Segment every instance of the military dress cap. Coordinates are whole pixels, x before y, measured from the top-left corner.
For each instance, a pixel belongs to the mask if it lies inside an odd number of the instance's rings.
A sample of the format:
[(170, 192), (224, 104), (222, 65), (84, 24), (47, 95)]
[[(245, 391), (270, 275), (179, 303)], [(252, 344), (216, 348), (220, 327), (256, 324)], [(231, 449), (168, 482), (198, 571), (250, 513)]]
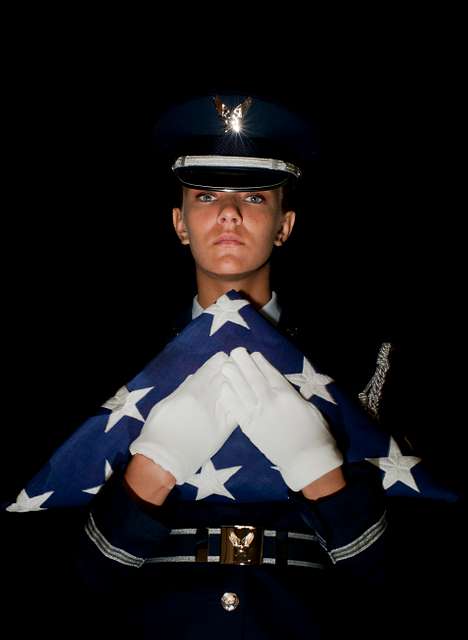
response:
[(295, 181), (301, 176), (303, 164), (314, 158), (318, 152), (318, 135), (313, 123), (279, 104), (253, 96), (224, 96), (215, 95), (195, 98), (174, 106), (161, 117), (155, 128), (155, 142), (159, 153), (167, 157), (177, 178), (187, 187), (223, 191), (248, 191), (273, 189), (291, 181)]

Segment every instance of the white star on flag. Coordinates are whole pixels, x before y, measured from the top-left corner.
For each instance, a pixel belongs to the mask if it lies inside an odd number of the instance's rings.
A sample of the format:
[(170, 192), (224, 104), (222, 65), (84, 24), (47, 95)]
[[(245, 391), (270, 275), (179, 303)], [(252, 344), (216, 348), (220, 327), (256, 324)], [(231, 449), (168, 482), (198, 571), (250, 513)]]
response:
[(225, 323), (230, 322), (240, 325), (250, 330), (251, 329), (239, 313), (240, 309), (249, 304), (248, 300), (231, 300), (227, 295), (223, 295), (213, 304), (203, 312), (214, 315), (210, 331), (210, 336), (217, 332)]
[(388, 457), (374, 458), (366, 458), (366, 460), (377, 466), (385, 472), (383, 479), (383, 488), (387, 489), (399, 481), (418, 492), (421, 492), (415, 481), (410, 469), (420, 462), (422, 459), (415, 456), (403, 456), (394, 438), (390, 436), (390, 443)]
[(332, 378), (326, 375), (317, 373), (309, 361), (304, 356), (303, 363), (303, 369), (302, 373), (286, 374), (285, 377), (293, 384), (300, 387), (300, 393), (307, 399), (309, 399), (315, 395), (331, 402), (336, 405), (337, 403), (326, 388), (326, 385), (334, 381)]
[[(110, 464), (106, 458), (105, 463), (105, 473), (104, 471), (105, 479), (105, 483), (109, 479), (113, 472), (112, 468)], [(103, 484), (87, 489), (83, 489), (82, 491), (93, 495), (97, 494), (100, 489), (104, 486), (104, 482)]]
[(234, 500), (234, 496), (223, 486), (230, 478), (242, 468), (238, 466), (216, 470), (212, 461), (208, 460), (202, 467), (200, 473), (194, 475), (186, 482), (198, 488), (197, 493), (196, 500), (200, 500), (211, 495), (216, 495), (225, 496)]
[(125, 416), (132, 417), (143, 422), (144, 420), (136, 405), (146, 394), (155, 387), (139, 389), (129, 392), (125, 385), (116, 392), (112, 398), (105, 402), (102, 406), (113, 411), (109, 416), (106, 426), (105, 432), (110, 431), (121, 418)]
[(16, 502), (8, 506), (6, 510), (12, 512), (23, 512), (45, 510), (47, 509), (40, 506), (55, 492), (51, 491), (32, 497), (29, 497), (26, 491), (22, 490), (16, 499)]

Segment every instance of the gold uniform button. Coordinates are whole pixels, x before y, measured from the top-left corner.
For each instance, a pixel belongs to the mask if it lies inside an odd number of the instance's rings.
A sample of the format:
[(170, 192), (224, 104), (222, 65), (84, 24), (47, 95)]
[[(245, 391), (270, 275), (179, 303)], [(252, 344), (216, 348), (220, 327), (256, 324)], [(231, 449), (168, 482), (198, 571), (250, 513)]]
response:
[(236, 593), (230, 592), (225, 592), (221, 598), (221, 603), (224, 609), (228, 611), (233, 611), (238, 606), (239, 602), (239, 598)]

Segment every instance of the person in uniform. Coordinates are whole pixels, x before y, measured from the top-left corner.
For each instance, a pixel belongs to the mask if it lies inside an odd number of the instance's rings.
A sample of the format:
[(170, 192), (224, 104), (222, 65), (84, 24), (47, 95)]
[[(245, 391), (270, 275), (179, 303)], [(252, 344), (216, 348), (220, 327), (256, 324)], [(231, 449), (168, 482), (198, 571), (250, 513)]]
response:
[[(92, 500), (90, 509), (54, 509), (49, 486), (29, 493), (30, 517), (24, 514), (25, 504), (18, 500), (3, 514), (7, 553), (8, 615), (35, 632), (42, 627), (50, 637), (92, 636), (200, 638), (213, 635), (225, 638), (332, 638), (355, 635), (361, 637), (417, 637), (438, 625), (445, 635), (457, 627), (456, 583), (459, 551), (464, 538), (461, 516), (453, 519), (451, 506), (431, 501), (383, 497), (380, 475), (369, 465), (343, 463), (339, 446), (327, 433), (322, 415), (299, 408), (298, 393), (271, 364), (252, 352), (237, 350), (220, 356), (198, 370), (176, 390), (175, 397), (192, 403), (184, 418), (178, 421), (179, 404), (172, 395), (149, 413), (139, 436), (131, 443), (132, 461), (115, 472)], [(191, 326), (212, 302), (229, 291), (238, 291), (321, 371), (332, 377), (374, 417), (401, 437), (412, 431), (423, 439), (431, 420), (437, 426), (433, 460), (462, 475), (463, 464), (454, 464), (453, 444), (447, 439), (441, 449), (440, 424), (447, 428), (446, 413), (434, 420), (433, 366), (422, 367), (419, 355), (410, 367), (404, 350), (381, 333), (375, 313), (367, 325), (349, 327), (350, 314), (342, 314), (343, 298), (335, 289), (336, 308), (324, 302), (323, 270), (316, 268), (317, 235), (303, 239), (315, 271), (291, 275), (286, 266), (303, 214), (321, 218), (311, 207), (317, 146), (314, 127), (284, 107), (253, 96), (210, 97), (190, 100), (168, 111), (156, 128), (157, 149), (175, 183), (173, 223), (183, 250), (194, 256), (197, 296), (181, 301), (185, 307), (168, 332), (156, 331), (161, 347)], [(289, 499), (283, 502), (222, 499), (182, 499), (188, 483), (180, 484), (221, 445), (235, 422), (282, 475)], [(94, 441), (90, 440), (81, 464), (74, 469), (81, 479), (92, 464)], [(247, 400), (251, 392), (275, 401), (257, 403), (257, 414)], [(170, 262), (171, 274), (177, 273), (177, 286), (191, 275)], [(285, 392), (288, 410), (278, 406), (274, 388)], [(89, 420), (106, 422), (108, 409), (101, 410)], [(296, 452), (307, 452), (302, 464), (289, 463)], [(129, 352), (120, 358), (131, 369)], [(213, 421), (219, 398), (222, 409)], [(121, 433), (130, 425), (121, 420)], [(112, 439), (118, 427), (106, 435)], [(393, 579), (383, 578), (389, 569)]]
[[(192, 638), (332, 638), (345, 629), (358, 629), (362, 637), (373, 635), (373, 596), (384, 588), (386, 525), (384, 493), (378, 477), (368, 465), (347, 465), (319, 410), (312, 410), (287, 380), (260, 354), (240, 349), (211, 358), (159, 406), (155, 406), (130, 449), (133, 457), (123, 473), (115, 473), (95, 498), (81, 539), (77, 566), (84, 582), (113, 605), (102, 607), (103, 620), (116, 623), (122, 636)], [(181, 187), (181, 198), (173, 209), (173, 225), (181, 244), (188, 246), (194, 259), (197, 291), (189, 313), (181, 320), (175, 333), (229, 291), (238, 291), (269, 321), (292, 339), (297, 335), (271, 286), (271, 253), (288, 241), (295, 225), (294, 191), (302, 176), (301, 153), (306, 164), (318, 149), (312, 125), (282, 106), (259, 98), (242, 96), (196, 98), (173, 108), (160, 121), (156, 131), (160, 151), (170, 159), (173, 173)], [(237, 502), (218, 505), (178, 501), (179, 487), (220, 448), (238, 423), (256, 447), (276, 464), (288, 489), (288, 501), (277, 506)], [(189, 416), (178, 420), (181, 399)], [(253, 391), (257, 410), (246, 399)]]

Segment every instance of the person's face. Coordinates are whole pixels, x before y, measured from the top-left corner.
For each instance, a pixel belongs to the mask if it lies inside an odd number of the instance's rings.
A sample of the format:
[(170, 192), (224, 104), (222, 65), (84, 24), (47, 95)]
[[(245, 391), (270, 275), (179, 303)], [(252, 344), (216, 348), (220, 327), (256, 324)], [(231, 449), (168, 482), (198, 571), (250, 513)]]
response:
[(268, 262), (274, 245), (281, 245), (288, 237), (293, 227), (295, 215), (292, 211), (283, 214), (281, 206), (282, 189), (251, 192), (219, 192), (184, 188), (182, 209), (177, 208), (173, 209), (173, 220), (175, 229), (182, 243), (189, 245), (198, 270), (221, 278), (244, 277), (258, 270)]

